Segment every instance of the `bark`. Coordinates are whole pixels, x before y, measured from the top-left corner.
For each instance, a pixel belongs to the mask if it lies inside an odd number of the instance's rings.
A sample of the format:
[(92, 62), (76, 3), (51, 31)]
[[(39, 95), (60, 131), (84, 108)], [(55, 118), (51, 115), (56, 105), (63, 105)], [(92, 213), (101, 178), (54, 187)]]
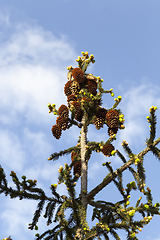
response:
[(87, 138), (87, 129), (84, 127), (85, 123), (85, 113), (82, 119), (82, 123), (83, 125), (81, 131), (81, 192), (82, 202), (85, 209), (86, 211), (87, 207), (86, 195), (87, 193), (87, 170), (88, 172), (87, 167), (87, 163), (85, 157), (86, 147), (85, 149)]
[[(87, 129), (86, 131), (84, 124), (85, 126), (85, 116), (84, 114), (81, 123), (82, 123), (81, 134), (81, 198), (84, 209), (84, 215), (86, 216), (82, 216), (82, 218), (86, 218), (87, 203), (86, 199), (87, 187), (87, 163), (85, 159), (85, 154), (86, 150), (85, 145), (86, 147), (86, 139)], [(79, 227), (76, 232), (77, 238), (80, 240), (82, 240), (84, 233), (83, 234), (83, 229)], [(83, 214), (83, 210), (81, 213)]]

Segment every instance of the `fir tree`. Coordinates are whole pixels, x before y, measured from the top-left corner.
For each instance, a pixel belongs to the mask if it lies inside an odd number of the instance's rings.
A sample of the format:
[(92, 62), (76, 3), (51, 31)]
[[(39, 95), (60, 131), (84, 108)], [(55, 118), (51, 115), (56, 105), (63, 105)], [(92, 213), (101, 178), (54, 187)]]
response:
[[(64, 92), (67, 98), (68, 106), (62, 105), (57, 109), (55, 104), (48, 104), (49, 112), (57, 115), (56, 124), (52, 126), (51, 130), (53, 135), (56, 139), (60, 139), (62, 132), (69, 129), (74, 125), (81, 129), (79, 138), (76, 146), (51, 154), (48, 160), (53, 161), (66, 154), (71, 154), (71, 163), (64, 166), (60, 166), (59, 170), (58, 184), (65, 184), (68, 192), (68, 196), (60, 195), (57, 191), (57, 184), (51, 184), (51, 196), (47, 196), (43, 189), (37, 187), (37, 181), (25, 178), (27, 177), (23, 175), (21, 181), (13, 170), (10, 175), (15, 185), (15, 188), (9, 187), (6, 178), (4, 169), (0, 166), (0, 192), (10, 196), (10, 198), (29, 199), (37, 200), (38, 204), (31, 223), (29, 225), (29, 229), (34, 229), (38, 230), (38, 221), (43, 211), (45, 211), (44, 216), (48, 225), (52, 226), (49, 230), (40, 234), (36, 233), (36, 240), (45, 239), (60, 240), (64, 239), (75, 240), (109, 239), (111, 235), (116, 239), (120, 239), (119, 235), (119, 230), (124, 230), (127, 234), (127, 239), (132, 239), (136, 240), (138, 232), (151, 221), (152, 217), (160, 214), (159, 209), (160, 203), (153, 203), (153, 200), (150, 187), (146, 187), (146, 179), (144, 165), (144, 157), (150, 150), (160, 161), (160, 149), (156, 146), (160, 142), (160, 138), (155, 140), (156, 130), (156, 117), (155, 112), (157, 108), (153, 106), (149, 109), (151, 115), (146, 117), (150, 125), (150, 133), (149, 137), (146, 141), (146, 148), (137, 154), (133, 153), (128, 143), (124, 140), (122, 145), (126, 153), (126, 157), (114, 147), (114, 142), (118, 131), (124, 129), (124, 116), (120, 109), (117, 108), (122, 99), (119, 95), (115, 100), (115, 104), (109, 109), (102, 108), (102, 98), (103, 94), (108, 93), (113, 97), (114, 96), (113, 89), (108, 90), (104, 90), (102, 86), (102, 79), (86, 72), (89, 64), (95, 62), (93, 54), (89, 56), (88, 52), (82, 52), (82, 57), (77, 58), (78, 65), (76, 68), (68, 67), (67, 81), (64, 87)], [(88, 163), (94, 151), (98, 153), (102, 153), (106, 157), (106, 161), (102, 167), (107, 167), (108, 173), (102, 181), (89, 192), (87, 188), (88, 178)], [(95, 201), (94, 197), (112, 181), (121, 195), (121, 199), (116, 202), (108, 202), (107, 199)], [(97, 142), (91, 141), (87, 138), (88, 127), (91, 123), (98, 130), (104, 127), (108, 129), (108, 136), (106, 133), (106, 141)], [(122, 160), (122, 166), (114, 171), (111, 163), (108, 159), (115, 156), (116, 155)], [(89, 228), (86, 215), (88, 205), (93, 206), (93, 214), (89, 217), (92, 221), (96, 219), (96, 225)], [(137, 200), (135, 206), (130, 206), (129, 198), (130, 199), (132, 190), (136, 190), (140, 192), (140, 196)], [(123, 171), (129, 170), (134, 179), (125, 186), (123, 182)], [(77, 181), (81, 181), (81, 190), (77, 198), (75, 187)], [(141, 195), (145, 195), (146, 201), (143, 203)], [(66, 210), (70, 209), (70, 215), (66, 217)], [(139, 220), (135, 220), (135, 214), (139, 216)]]

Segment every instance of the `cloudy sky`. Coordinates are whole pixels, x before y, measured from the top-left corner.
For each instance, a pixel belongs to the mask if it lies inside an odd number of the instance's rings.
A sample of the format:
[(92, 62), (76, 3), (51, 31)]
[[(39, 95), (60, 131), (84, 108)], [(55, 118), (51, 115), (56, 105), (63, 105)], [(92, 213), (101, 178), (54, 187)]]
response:
[[(68, 0), (50, 1), (52, 0), (38, 1), (5, 0), (0, 2), (0, 110), (1, 114), (0, 121), (0, 163), (5, 170), (9, 184), (13, 186), (9, 175), (12, 169), (20, 178), (23, 174), (32, 179), (37, 179), (39, 185), (50, 195), (49, 187), (53, 183), (57, 183), (58, 168), (66, 162), (70, 164), (70, 156), (64, 157), (55, 162), (48, 162), (47, 159), (51, 153), (76, 145), (80, 129), (74, 128), (64, 132), (59, 140), (54, 139), (51, 133), (51, 127), (56, 123), (56, 117), (48, 112), (47, 103), (55, 103), (57, 108), (62, 104), (66, 104), (66, 98), (63, 92), (64, 85), (67, 80), (67, 66), (78, 66), (75, 60), (82, 51), (87, 51), (95, 56), (96, 63), (87, 70), (104, 79), (103, 87), (108, 90), (112, 87), (116, 97), (122, 95), (121, 108), (125, 116), (125, 123), (126, 129), (118, 132), (115, 147), (122, 151), (121, 142), (125, 139), (136, 154), (145, 148), (145, 140), (149, 135), (149, 129), (146, 117), (149, 113), (149, 108), (153, 105), (158, 107), (157, 120), (160, 120), (160, 72), (159, 68), (160, 56), (160, 33), (159, 29), (160, 21), (160, 2), (156, 0), (132, 0), (108, 1), (84, 0), (78, 1)], [(0, 195), (0, 239), (10, 236), (15, 240), (27, 240), (34, 239), (35, 231), (28, 230), (28, 223), (32, 222), (33, 213), (36, 208), (36, 203), (32, 201), (11, 200), (3, 195)], [(160, 202), (159, 175), (160, 162), (149, 153), (145, 163), (147, 178), (147, 184), (152, 190), (155, 203)], [(108, 171), (101, 164), (107, 159), (101, 154), (95, 154), (89, 163), (89, 191), (98, 184)], [(151, 223), (140, 232), (138, 236), (140, 240), (160, 240), (159, 225), (160, 217), (154, 217)], [(97, 131), (92, 125), (89, 130), (89, 139), (96, 141), (107, 140), (107, 128)], [(115, 188), (108, 186), (99, 196), (109, 201), (119, 201)], [(110, 109), (115, 100), (108, 95), (104, 95), (103, 106)], [(112, 165), (115, 169), (122, 164), (117, 157), (111, 157)], [(39, 232), (43, 233), (47, 229), (46, 222), (42, 219), (39, 224)], [(60, 185), (59, 190), (61, 194), (66, 190)], [(132, 181), (132, 177), (127, 174), (128, 182)], [(159, 124), (157, 130), (157, 138), (159, 135)], [(121, 233), (123, 240), (126, 236)]]

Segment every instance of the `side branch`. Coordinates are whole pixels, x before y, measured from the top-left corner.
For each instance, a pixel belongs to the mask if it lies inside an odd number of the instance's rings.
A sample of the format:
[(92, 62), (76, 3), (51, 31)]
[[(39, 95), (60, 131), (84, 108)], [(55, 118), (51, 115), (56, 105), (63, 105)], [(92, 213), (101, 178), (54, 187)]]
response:
[[(86, 199), (87, 197), (87, 201), (91, 200), (95, 195), (99, 192), (114, 179), (118, 176), (118, 173), (122, 172), (127, 169), (130, 165), (134, 163), (135, 159), (135, 157), (131, 157), (129, 161), (127, 162), (121, 167), (112, 173), (109, 173), (103, 180), (103, 182), (102, 182), (91, 191), (87, 194)], [(150, 147), (146, 147), (145, 149), (138, 154), (137, 155), (136, 157), (139, 158), (143, 157), (147, 152), (151, 151)], [(153, 146), (155, 146), (160, 142), (160, 138), (159, 138), (153, 142)]]
[(72, 147), (71, 147), (62, 151), (61, 151), (58, 153), (56, 152), (50, 155), (50, 158), (49, 156), (48, 161), (52, 160), (55, 161), (53, 160), (58, 160), (59, 157), (65, 155), (65, 154), (69, 154), (74, 150), (80, 148), (76, 146)]
[(82, 123), (79, 123), (73, 119), (68, 118), (68, 120), (70, 123), (69, 127), (68, 125), (68, 130), (73, 124), (79, 127), (80, 128), (82, 128), (83, 124), (82, 126)]

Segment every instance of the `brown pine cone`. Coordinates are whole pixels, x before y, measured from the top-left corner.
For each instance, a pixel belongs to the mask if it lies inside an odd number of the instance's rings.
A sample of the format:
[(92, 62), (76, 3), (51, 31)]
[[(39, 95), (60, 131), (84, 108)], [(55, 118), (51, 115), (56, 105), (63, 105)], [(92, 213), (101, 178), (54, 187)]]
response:
[(104, 108), (99, 108), (97, 112), (96, 111), (96, 116), (94, 122), (94, 124), (97, 130), (98, 130), (103, 127), (103, 125), (105, 122), (106, 111), (108, 111)]
[(111, 156), (111, 152), (115, 149), (113, 145), (111, 144), (106, 144), (102, 147), (104, 148), (101, 150), (103, 154), (107, 157), (110, 157)]
[(103, 125), (105, 121), (103, 118), (99, 117), (95, 117), (94, 124), (97, 130), (98, 130), (103, 127)]
[(96, 114), (96, 117), (101, 117), (105, 119), (105, 118), (107, 111), (105, 108), (99, 108)]
[(68, 118), (64, 118), (63, 116), (58, 116), (60, 117), (57, 117), (56, 123), (58, 127), (59, 127), (63, 130), (67, 130), (66, 129), (68, 125)]
[[(73, 169), (73, 173), (75, 176), (76, 173), (80, 175), (81, 175), (81, 161), (77, 162), (76, 162)], [(71, 153), (71, 157), (72, 163), (75, 159), (76, 158), (78, 157), (78, 153), (77, 153), (73, 151)]]
[(73, 94), (69, 96), (68, 96), (67, 100), (68, 104), (69, 109), (70, 108), (72, 103), (74, 102), (72, 101), (77, 101), (77, 97)]
[(59, 117), (60, 116), (66, 118), (68, 118), (69, 114), (69, 110), (68, 110), (67, 106), (63, 105), (61, 105), (58, 110)]
[(106, 115), (107, 125), (108, 123), (109, 128), (114, 128), (118, 127), (119, 121), (119, 115), (117, 111), (115, 110), (109, 110)]
[(79, 68), (74, 68), (72, 72), (72, 75), (75, 81), (79, 82), (77, 83), (82, 83), (84, 80), (84, 72)]
[(73, 101), (72, 105), (74, 106), (75, 110), (75, 118), (77, 121), (81, 121), (82, 117), (82, 113), (81, 104), (79, 102), (75, 101)]
[(71, 87), (72, 81), (67, 81), (67, 82), (64, 87), (64, 92), (66, 96), (70, 96), (72, 94)]
[(73, 171), (74, 176), (75, 174), (79, 174), (80, 177), (81, 175), (81, 161), (76, 163), (75, 163)]
[(108, 128), (108, 135), (111, 136), (117, 133), (118, 131), (118, 127), (114, 127), (116, 128)]
[(59, 139), (61, 136), (62, 130), (59, 126), (55, 125), (53, 125), (51, 130), (53, 135), (56, 139)]
[(74, 151), (72, 151), (71, 154), (71, 158), (72, 162), (78, 157), (78, 153)]
[(75, 95), (79, 93), (80, 89), (79, 83), (75, 81), (72, 81), (71, 88), (72, 95), (73, 94)]
[(96, 80), (91, 79), (93, 80), (89, 79), (87, 81), (87, 88), (88, 92), (89, 92), (95, 96), (97, 93), (97, 84)]

